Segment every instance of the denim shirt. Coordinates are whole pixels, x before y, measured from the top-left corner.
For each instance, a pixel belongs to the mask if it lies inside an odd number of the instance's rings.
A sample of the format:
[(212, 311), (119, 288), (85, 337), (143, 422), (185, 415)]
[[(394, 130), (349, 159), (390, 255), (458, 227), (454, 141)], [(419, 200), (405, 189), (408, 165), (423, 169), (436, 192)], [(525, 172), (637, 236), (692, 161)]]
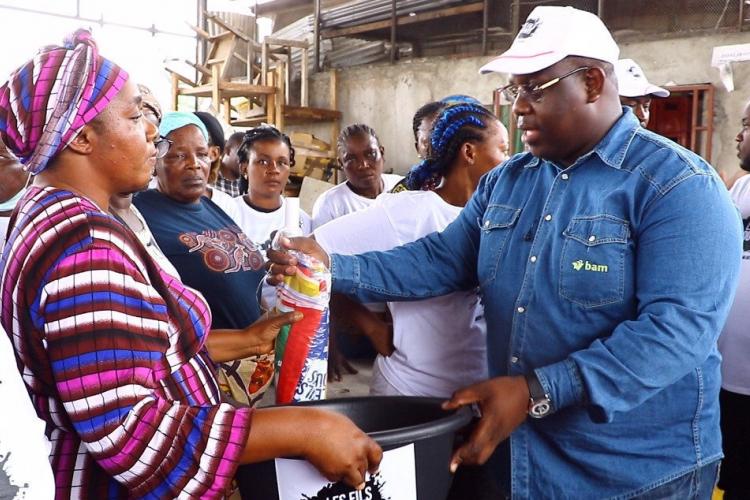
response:
[(718, 395), (720, 386), (719, 355), (715, 344), (731, 305), (738, 278), (741, 249), (741, 221), (724, 186), (708, 163), (693, 153), (641, 127), (627, 109), (596, 147), (568, 168), (522, 153), (486, 174), (458, 219), (443, 231), (391, 251), (332, 257), (334, 290), (368, 301), (421, 299), (479, 286), (483, 295), (488, 331), (488, 358), (491, 376), (520, 375), (534, 370), (553, 403), (555, 413), (539, 420), (529, 419), (510, 435), (511, 490), (514, 498), (622, 498), (643, 492), (721, 458)]

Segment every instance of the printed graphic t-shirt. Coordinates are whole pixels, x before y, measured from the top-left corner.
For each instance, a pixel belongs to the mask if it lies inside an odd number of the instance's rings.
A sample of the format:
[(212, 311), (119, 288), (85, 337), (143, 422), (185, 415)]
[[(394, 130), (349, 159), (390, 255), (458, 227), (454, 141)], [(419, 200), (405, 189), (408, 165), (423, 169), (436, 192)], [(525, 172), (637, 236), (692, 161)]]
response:
[[(202, 293), (209, 305), (212, 315), (211, 329), (238, 329), (247, 327), (260, 317), (258, 290), (264, 276), (263, 256), (256, 246), (224, 211), (206, 197), (202, 197), (198, 203), (186, 204), (175, 201), (155, 190), (148, 190), (135, 197), (134, 203), (143, 215), (163, 252), (178, 271), (184, 283)], [(270, 384), (273, 373), (273, 354), (265, 354), (220, 364), (219, 384), (222, 391), (241, 403), (253, 405), (260, 399)]]
[(201, 292), (209, 304), (212, 314), (212, 329), (233, 329), (244, 328), (259, 318), (260, 312), (256, 292), (264, 276), (263, 255), (229, 216), (209, 199), (202, 197), (198, 203), (186, 204), (175, 201), (156, 190), (148, 190), (136, 196), (133, 202), (143, 215), (163, 252), (176, 268), (185, 284)]

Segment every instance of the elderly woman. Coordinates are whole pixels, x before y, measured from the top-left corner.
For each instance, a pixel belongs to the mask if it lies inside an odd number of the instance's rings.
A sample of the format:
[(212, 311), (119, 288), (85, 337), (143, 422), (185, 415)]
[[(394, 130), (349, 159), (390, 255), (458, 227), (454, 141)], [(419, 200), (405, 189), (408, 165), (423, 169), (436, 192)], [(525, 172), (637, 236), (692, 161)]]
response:
[(269, 351), (279, 327), (295, 317), (276, 317), (237, 331), (210, 330), (211, 316), (204, 298), (161, 269), (130, 230), (107, 213), (112, 195), (136, 191), (146, 184), (155, 163), (157, 129), (142, 117), (141, 96), (125, 71), (100, 55), (88, 32), (80, 30), (61, 47), (48, 47), (13, 73), (0, 90), (0, 137), (36, 178), (16, 208), (10, 222), (14, 225), (0, 269), (0, 322), (13, 343), (16, 360), (39, 416), (44, 419), (52, 447), (50, 456), (59, 498), (188, 498), (222, 498), (227, 492), (238, 464), (287, 455), (303, 455), (331, 479), (344, 479), (351, 484), (362, 485), (364, 470), (378, 464), (380, 452), (376, 445), (343, 416), (308, 409), (286, 408), (259, 410), (222, 403), (212, 363)]
[[(265, 274), (263, 254), (223, 210), (205, 195), (210, 163), (209, 158), (208, 133), (203, 123), (192, 113), (171, 112), (164, 115), (159, 132), (172, 145), (164, 158), (157, 160), (156, 171), (158, 187), (138, 194), (133, 202), (141, 212), (164, 253), (180, 274), (185, 284), (201, 292), (209, 304), (215, 328), (243, 329), (261, 317), (261, 310), (255, 292), (260, 288)], [(222, 364), (220, 378), (222, 389), (235, 400), (251, 405), (258, 400), (270, 383), (273, 373), (273, 356), (269, 354)]]

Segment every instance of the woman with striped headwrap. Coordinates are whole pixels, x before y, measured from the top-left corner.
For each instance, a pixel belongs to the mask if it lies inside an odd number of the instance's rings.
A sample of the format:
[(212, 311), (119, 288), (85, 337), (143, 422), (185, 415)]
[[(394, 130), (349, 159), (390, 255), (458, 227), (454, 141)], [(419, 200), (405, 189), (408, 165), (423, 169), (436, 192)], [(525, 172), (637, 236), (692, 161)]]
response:
[(157, 141), (157, 128), (142, 117), (140, 92), (124, 70), (100, 55), (88, 31), (79, 30), (61, 46), (48, 47), (13, 73), (0, 92), (0, 138), (36, 178), (11, 215), (11, 230), (0, 267), (0, 322), (13, 343), (17, 362), (39, 417), (45, 420), (58, 498), (222, 498), (230, 487), (237, 465), (283, 455), (304, 455), (331, 479), (343, 479), (356, 486), (363, 482), (363, 469), (379, 463), (380, 449), (345, 417), (308, 409), (257, 410), (221, 403), (213, 363), (269, 351), (280, 326), (299, 318), (282, 316), (260, 321), (242, 330), (210, 331), (211, 317), (203, 297), (160, 268), (133, 233), (107, 213), (112, 195), (137, 191), (147, 184), (157, 157), (168, 143)]

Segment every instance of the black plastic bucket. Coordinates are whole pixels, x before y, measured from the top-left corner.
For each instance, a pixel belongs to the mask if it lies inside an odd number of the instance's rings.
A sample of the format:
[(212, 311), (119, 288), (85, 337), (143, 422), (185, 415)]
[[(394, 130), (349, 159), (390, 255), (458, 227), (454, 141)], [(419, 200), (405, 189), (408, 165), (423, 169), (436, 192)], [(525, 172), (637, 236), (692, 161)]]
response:
[[(336, 399), (298, 404), (302, 406), (311, 406), (344, 414), (378, 443), (385, 451), (414, 443), (417, 499), (422, 500), (442, 500), (446, 498), (452, 481), (449, 465), (456, 431), (465, 427), (473, 418), (469, 408), (465, 407), (455, 411), (444, 411), (441, 407), (443, 398), (395, 397), (367, 397)], [(241, 467), (237, 477), (243, 500), (279, 500), (274, 460)]]

